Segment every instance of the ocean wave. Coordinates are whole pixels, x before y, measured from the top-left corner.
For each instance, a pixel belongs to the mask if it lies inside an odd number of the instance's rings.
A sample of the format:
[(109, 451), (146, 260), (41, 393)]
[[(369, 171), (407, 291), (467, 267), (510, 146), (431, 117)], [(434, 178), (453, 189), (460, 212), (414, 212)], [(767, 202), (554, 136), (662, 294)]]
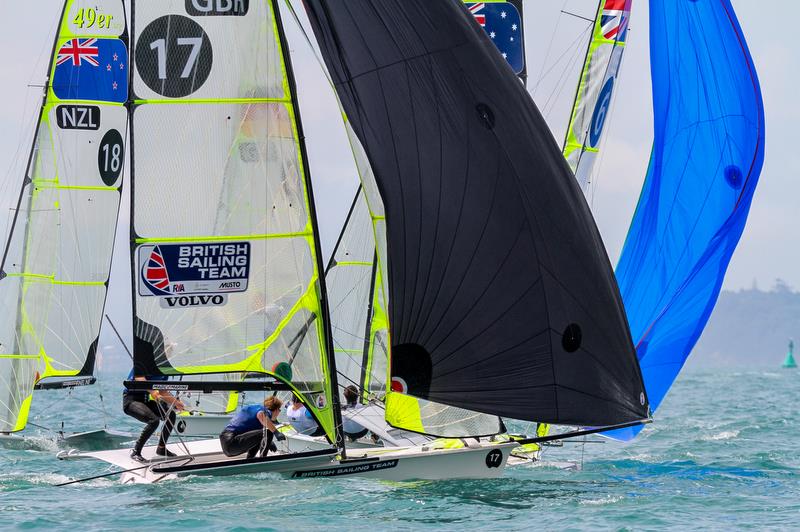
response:
[(622, 496), (608, 496), (597, 499), (591, 499), (580, 501), (580, 505), (595, 506), (601, 506), (613, 504), (619, 502), (625, 498)]
[(700, 439), (703, 441), (721, 441), (733, 439), (738, 437), (740, 433), (740, 430), (728, 430), (712, 435), (705, 436)]

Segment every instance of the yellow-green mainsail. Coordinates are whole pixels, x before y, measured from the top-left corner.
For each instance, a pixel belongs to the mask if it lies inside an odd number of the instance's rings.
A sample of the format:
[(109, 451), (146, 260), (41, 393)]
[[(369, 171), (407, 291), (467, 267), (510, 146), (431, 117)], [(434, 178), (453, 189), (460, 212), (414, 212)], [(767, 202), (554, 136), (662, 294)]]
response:
[[(252, 0), (248, 3), (208, 3), (209, 11), (199, 12), (183, 0), (133, 1), (134, 55), (132, 129), (132, 248), (135, 281), (134, 332), (138, 346), (135, 363), (157, 367), (164, 374), (180, 375), (258, 372), (287, 382), (309, 407), (331, 440), (335, 439), (327, 336), (320, 279), (320, 252), (292, 74), (277, 8), (272, 0)], [(247, 247), (247, 253), (236, 256), (248, 269), (235, 290), (222, 289), (225, 277), (215, 277), (206, 263), (207, 287), (176, 280), (187, 271), (201, 272), (196, 266), (167, 265), (163, 282), (157, 282), (158, 268), (148, 269), (149, 259), (182, 250), (212, 250), (226, 245)], [(277, 366), (291, 367), (291, 377)]]
[(127, 122), (126, 102), (128, 81), (125, 7), (122, 0), (66, 0), (48, 67), (48, 79), (30, 158), (0, 272), (0, 432), (20, 431), (26, 426), (35, 384), (46, 379), (92, 375), (107, 289), (123, 177)]

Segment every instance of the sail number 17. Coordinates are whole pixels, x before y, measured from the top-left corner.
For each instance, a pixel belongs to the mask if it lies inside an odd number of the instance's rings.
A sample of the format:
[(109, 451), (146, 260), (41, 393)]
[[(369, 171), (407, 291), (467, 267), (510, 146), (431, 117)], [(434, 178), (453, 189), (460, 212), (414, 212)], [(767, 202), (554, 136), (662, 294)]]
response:
[(211, 42), (203, 27), (196, 21), (189, 17), (173, 14), (162, 16), (149, 23), (139, 35), (136, 46), (135, 55), (137, 70), (142, 81), (155, 93), (170, 98), (184, 98), (195, 92), (204, 85), (212, 71), (213, 63), (213, 51)]
[[(181, 73), (180, 77), (184, 79), (189, 77), (200, 53), (203, 42), (202, 37), (189, 37), (185, 38), (177, 38), (177, 46), (191, 46), (192, 48), (190, 52), (186, 63)], [(159, 79), (163, 80), (167, 79), (167, 73), (166, 40), (162, 38), (155, 41), (150, 44), (151, 50), (155, 50), (157, 54), (158, 75)]]
[(113, 17), (112, 15), (101, 14), (92, 8), (80, 8), (73, 20), (73, 24), (79, 28), (84, 28), (88, 29), (93, 27), (110, 29)]

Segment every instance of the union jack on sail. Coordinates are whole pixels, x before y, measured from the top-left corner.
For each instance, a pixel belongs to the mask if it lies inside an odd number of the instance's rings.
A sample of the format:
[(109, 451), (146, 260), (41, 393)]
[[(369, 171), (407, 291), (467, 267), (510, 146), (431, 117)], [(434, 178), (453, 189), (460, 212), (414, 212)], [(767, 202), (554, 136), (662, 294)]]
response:
[(147, 283), (153, 287), (160, 290), (164, 290), (169, 287), (170, 282), (164, 259), (158, 246), (153, 248), (145, 266), (143, 274)]
[(631, 0), (605, 0), (605, 4), (602, 13), (600, 22), (604, 38), (610, 40), (614, 40), (618, 42), (625, 42), (630, 14), (630, 8)]
[(479, 13), (485, 8), (485, 3), (475, 3), (469, 7), (469, 10), (473, 15), (478, 23), (482, 27), (486, 27), (486, 15)]
[(87, 39), (79, 39), (75, 38), (64, 43), (59, 51), (57, 59), (56, 65), (61, 65), (71, 60), (73, 66), (81, 66), (84, 61), (95, 67), (99, 66), (99, 48), (95, 46), (97, 42), (97, 38)]

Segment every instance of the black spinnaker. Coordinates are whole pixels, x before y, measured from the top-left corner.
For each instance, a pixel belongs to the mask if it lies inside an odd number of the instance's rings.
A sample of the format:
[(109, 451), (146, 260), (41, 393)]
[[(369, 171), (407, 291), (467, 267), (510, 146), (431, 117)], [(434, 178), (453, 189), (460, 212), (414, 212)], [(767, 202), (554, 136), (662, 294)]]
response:
[(462, 408), (517, 419), (561, 424), (607, 426), (642, 420), (648, 416), (648, 404), (619, 293), (606, 252), (586, 202), (548, 128), (525, 89), (466, 7), (457, 0), (345, 0), (305, 0), (306, 8), (324, 58), (348, 118), (369, 159), (385, 209), (387, 232), (391, 377), (408, 395)]

